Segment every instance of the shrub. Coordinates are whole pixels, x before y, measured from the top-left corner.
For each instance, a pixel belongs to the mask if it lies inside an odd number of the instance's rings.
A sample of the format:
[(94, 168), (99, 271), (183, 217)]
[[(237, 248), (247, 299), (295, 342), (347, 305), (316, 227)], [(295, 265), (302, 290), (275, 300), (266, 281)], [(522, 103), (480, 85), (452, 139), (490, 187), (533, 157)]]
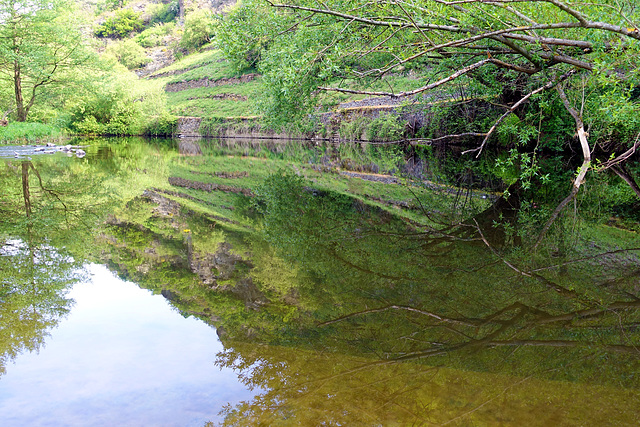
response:
[(214, 22), (212, 12), (207, 9), (199, 9), (187, 15), (185, 19), (184, 31), (180, 43), (180, 47), (185, 49), (192, 50), (197, 48), (211, 41), (211, 39), (214, 33)]
[(382, 114), (374, 120), (373, 119), (367, 128), (366, 133), (367, 139), (371, 141), (395, 141), (401, 138), (404, 128), (397, 115), (390, 114)]
[(161, 24), (156, 24), (149, 28), (145, 30), (141, 33), (135, 37), (135, 41), (141, 46), (145, 48), (153, 47), (162, 44), (163, 38), (171, 34), (175, 28), (175, 23), (169, 23), (165, 24), (159, 23)]
[(144, 135), (153, 136), (172, 136), (175, 132), (177, 128), (178, 118), (179, 117), (167, 114), (163, 114), (163, 115), (152, 118), (145, 126)]
[(339, 132), (341, 138), (347, 140), (361, 140), (362, 136), (365, 131), (368, 120), (366, 117), (359, 116), (351, 119), (345, 118), (341, 121), (340, 125)]
[(179, 8), (178, 1), (174, 0), (169, 3), (165, 4), (150, 4), (147, 9), (147, 13), (150, 14), (148, 24), (151, 25), (164, 23), (168, 23), (175, 20), (179, 12)]
[(112, 43), (106, 48), (106, 53), (114, 56), (122, 64), (129, 69), (141, 68), (152, 60), (146, 55), (145, 50), (132, 39), (128, 39), (120, 42)]
[[(171, 120), (166, 113), (166, 96), (161, 86), (154, 82), (139, 81), (136, 76), (122, 68), (101, 81), (95, 82), (93, 95), (81, 98), (77, 104), (70, 108), (69, 129), (75, 132), (83, 134), (123, 135), (160, 134), (166, 132), (171, 125)], [(118, 63), (115, 68), (121, 67)]]
[(136, 13), (129, 9), (121, 9), (115, 12), (115, 16), (107, 18), (107, 20), (96, 29), (95, 34), (98, 37), (123, 38), (127, 36), (131, 33), (140, 31), (143, 27), (143, 22), (139, 13)]

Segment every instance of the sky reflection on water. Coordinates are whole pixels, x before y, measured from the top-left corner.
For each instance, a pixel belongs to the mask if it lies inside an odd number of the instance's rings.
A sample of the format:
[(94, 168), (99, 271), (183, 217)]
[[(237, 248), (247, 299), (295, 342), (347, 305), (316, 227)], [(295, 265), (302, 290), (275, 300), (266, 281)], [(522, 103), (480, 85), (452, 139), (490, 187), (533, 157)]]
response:
[(239, 383), (236, 375), (229, 369), (221, 370), (214, 365), (215, 354), (223, 348), (214, 329), (193, 318), (185, 319), (163, 298), (117, 278), (103, 266), (91, 265), (92, 281), (75, 285), (69, 296), (77, 301), (70, 314), (51, 334), (40, 354), (31, 353), (18, 356), (15, 363), (7, 365), (7, 374), (0, 378), (0, 417), (4, 426), (69, 425), (111, 425), (126, 426), (155, 425), (172, 426), (202, 425), (207, 421), (216, 421), (218, 412), (223, 405), (250, 398), (254, 393), (248, 391)]

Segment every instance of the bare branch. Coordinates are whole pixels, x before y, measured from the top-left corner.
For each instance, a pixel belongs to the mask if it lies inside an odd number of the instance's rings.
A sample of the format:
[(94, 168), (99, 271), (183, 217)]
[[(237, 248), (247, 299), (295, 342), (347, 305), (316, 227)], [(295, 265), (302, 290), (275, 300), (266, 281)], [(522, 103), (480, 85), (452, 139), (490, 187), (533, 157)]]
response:
[(406, 97), (414, 95), (436, 88), (485, 65), (490, 63), (501, 67), (513, 69), (519, 71), (526, 72), (531, 70), (523, 67), (515, 66), (493, 58), (487, 58), (470, 65), (461, 69), (447, 77), (438, 81), (414, 90), (412, 91), (401, 92), (396, 94), (392, 92), (382, 92), (364, 91), (342, 88), (318, 87), (319, 90), (341, 92), (341, 93), (362, 94), (372, 96)]
[(407, 139), (402, 141), (408, 142), (413, 145), (425, 144), (429, 145), (439, 143), (445, 141), (454, 139), (458, 139), (468, 137), (477, 137), (486, 136), (486, 133), (466, 132), (467, 133), (445, 135), (445, 136), (429, 139), (423, 138)]
[(548, 45), (556, 45), (563, 46), (576, 47), (584, 49), (590, 49), (593, 47), (591, 42), (581, 40), (565, 39), (554, 38), (544, 37), (535, 37), (518, 34), (510, 33), (503, 36), (507, 38), (519, 40), (524, 41), (531, 43), (538, 43)]
[(424, 315), (435, 319), (442, 322), (458, 324), (475, 327), (481, 324), (481, 319), (456, 319), (447, 317), (431, 312), (408, 306), (396, 305), (390, 305), (388, 306), (365, 310), (358, 312), (348, 314), (335, 319), (318, 324), (318, 326), (325, 326), (345, 320), (354, 317), (391, 310), (399, 310), (412, 312)]
[[(399, 21), (383, 21), (359, 17), (355, 15), (346, 14), (333, 10), (312, 8), (294, 5), (282, 4), (276, 4), (266, 0), (272, 7), (306, 11), (310, 12), (323, 14), (363, 23), (369, 25), (391, 27), (406, 27), (408, 23)], [(458, 27), (428, 24), (418, 24), (419, 28), (430, 30), (438, 30), (452, 32), (458, 32), (462, 30)]]
[(629, 185), (636, 195), (640, 198), (640, 187), (635, 180), (627, 171), (624, 165), (616, 165), (611, 168), (615, 173)]
[(640, 133), (636, 136), (636, 140), (630, 149), (615, 158), (603, 163), (598, 166), (599, 171), (608, 169), (618, 164), (623, 162), (633, 155), (638, 147), (640, 147)]
[(532, 249), (535, 250), (541, 242), (549, 229), (560, 213), (569, 202), (574, 199), (578, 192), (580, 187), (584, 181), (586, 174), (589, 169), (591, 161), (591, 154), (589, 145), (587, 140), (587, 136), (581, 116), (571, 105), (561, 85), (557, 83), (556, 88), (565, 108), (571, 115), (574, 119), (576, 123), (577, 133), (583, 153), (583, 162), (574, 180), (572, 189), (570, 193), (556, 208), (549, 219), (545, 224), (541, 231), (537, 240)]

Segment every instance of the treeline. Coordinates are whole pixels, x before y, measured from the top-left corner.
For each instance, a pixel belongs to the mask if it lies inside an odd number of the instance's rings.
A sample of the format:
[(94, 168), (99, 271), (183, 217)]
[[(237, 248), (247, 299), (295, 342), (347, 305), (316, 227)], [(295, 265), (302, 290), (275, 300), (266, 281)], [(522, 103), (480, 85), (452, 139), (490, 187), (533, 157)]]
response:
[(213, 14), (209, 8), (201, 8), (197, 2), (141, 2), (107, 1), (96, 4), (63, 0), (39, 1), (31, 2), (27, 9), (18, 1), (3, 2), (0, 6), (0, 14), (4, 17), (0, 27), (0, 104), (4, 123), (11, 126), (0, 130), (2, 140), (49, 135), (54, 136), (62, 131), (79, 134), (124, 135), (172, 135), (178, 119), (169, 114), (163, 88), (160, 84), (139, 79), (131, 70), (139, 69), (151, 61), (146, 49), (157, 48), (164, 52), (169, 62), (192, 51), (211, 39)]

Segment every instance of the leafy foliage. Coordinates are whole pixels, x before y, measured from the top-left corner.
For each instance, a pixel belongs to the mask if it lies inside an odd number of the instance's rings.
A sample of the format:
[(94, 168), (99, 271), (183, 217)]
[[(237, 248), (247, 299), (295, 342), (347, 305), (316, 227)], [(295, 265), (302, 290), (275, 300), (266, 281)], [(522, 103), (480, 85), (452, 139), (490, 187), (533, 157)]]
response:
[(140, 32), (143, 28), (143, 23), (140, 12), (139, 14), (130, 9), (120, 9), (115, 12), (115, 15), (106, 19), (104, 23), (100, 24), (94, 33), (98, 37), (123, 38), (134, 32)]
[(368, 126), (366, 133), (367, 139), (371, 141), (394, 141), (399, 140), (403, 133), (404, 127), (400, 120), (396, 115), (390, 114), (382, 114), (373, 120)]
[(105, 52), (110, 55), (112, 55), (123, 65), (129, 69), (134, 69), (139, 68), (152, 61), (146, 54), (145, 50), (133, 39), (127, 39), (122, 41), (118, 41), (109, 44)]
[(249, 0), (236, 3), (224, 18), (217, 21), (214, 29), (217, 46), (238, 72), (256, 69), (263, 52), (267, 47), (272, 38), (271, 32), (281, 17), (277, 16), (273, 10), (260, 1)]
[(171, 35), (175, 28), (175, 23), (157, 23), (143, 31), (135, 37), (135, 41), (141, 46), (145, 48), (153, 47), (161, 45), (163, 43), (167, 36)]
[(178, 0), (174, 0), (166, 3), (149, 4), (146, 11), (150, 16), (148, 24), (149, 26), (153, 26), (158, 24), (167, 23), (174, 21), (178, 15), (179, 9), (179, 4)]
[(214, 33), (214, 22), (212, 12), (207, 9), (199, 9), (188, 14), (185, 19), (184, 30), (180, 43), (180, 47), (189, 50), (193, 50), (211, 41), (211, 38)]
[[(114, 67), (111, 72), (103, 74), (100, 79), (94, 82), (93, 93), (78, 100), (76, 104), (72, 106), (67, 125), (71, 130), (83, 134), (114, 135), (140, 135), (146, 133), (146, 127), (155, 128), (154, 122), (166, 112), (166, 96), (163, 90), (154, 81), (141, 85), (136, 76), (122, 69), (118, 72), (112, 72), (118, 68)], [(168, 130), (175, 119), (167, 119), (168, 121), (161, 120), (161, 128)]]

